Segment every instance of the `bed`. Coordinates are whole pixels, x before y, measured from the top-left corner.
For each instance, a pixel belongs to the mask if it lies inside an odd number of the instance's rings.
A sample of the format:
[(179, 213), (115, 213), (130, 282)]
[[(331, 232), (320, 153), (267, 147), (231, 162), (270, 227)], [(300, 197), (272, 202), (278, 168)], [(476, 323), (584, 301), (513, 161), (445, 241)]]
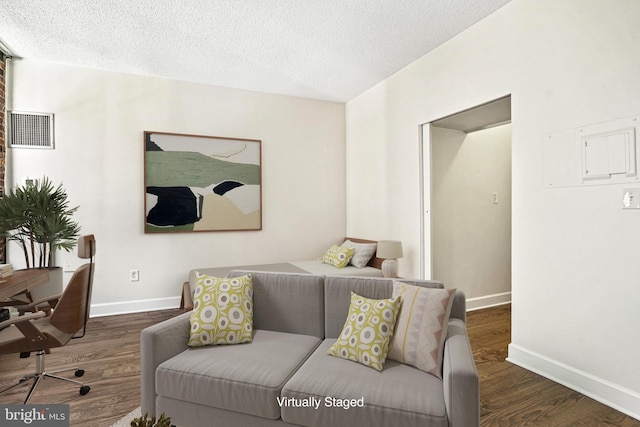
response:
[[(195, 269), (190, 272), (189, 280), (182, 285), (182, 295), (180, 308), (189, 312), (192, 308), (192, 299), (193, 291), (190, 284), (194, 282), (193, 277), (195, 271), (215, 277), (224, 277), (233, 270), (278, 272), (293, 273), (305, 273), (329, 276), (349, 276), (382, 277), (381, 265), (384, 260), (375, 256), (375, 249), (377, 241), (365, 239), (346, 237), (340, 246), (356, 247), (356, 253), (347, 266), (339, 268), (327, 263), (323, 262), (322, 258), (311, 260), (269, 264), (231, 266)], [(373, 246), (373, 253), (363, 266), (363, 260), (368, 254), (359, 251), (369, 251)], [(360, 259), (356, 262), (356, 257), (360, 255)]]

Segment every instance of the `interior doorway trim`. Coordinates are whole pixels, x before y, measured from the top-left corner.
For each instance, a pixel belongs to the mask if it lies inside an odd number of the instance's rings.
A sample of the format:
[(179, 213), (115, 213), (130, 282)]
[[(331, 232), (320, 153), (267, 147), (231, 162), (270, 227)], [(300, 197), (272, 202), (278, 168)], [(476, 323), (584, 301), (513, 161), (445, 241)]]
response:
[(420, 207), (420, 261), (419, 270), (421, 279), (432, 279), (432, 244), (431, 221), (431, 127), (436, 125), (459, 130), (468, 133), (509, 123), (512, 121), (511, 112), (511, 94), (507, 94), (480, 104), (430, 120), (426, 121), (419, 125), (419, 151)]

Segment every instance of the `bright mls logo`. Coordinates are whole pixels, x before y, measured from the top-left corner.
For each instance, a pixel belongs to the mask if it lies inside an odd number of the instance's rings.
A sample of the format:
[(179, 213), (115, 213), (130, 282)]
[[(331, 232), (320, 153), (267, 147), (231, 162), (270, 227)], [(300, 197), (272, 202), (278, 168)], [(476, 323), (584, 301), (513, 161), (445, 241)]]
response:
[(0, 426), (25, 426), (48, 427), (69, 427), (69, 405), (65, 404), (58, 404), (54, 405), (0, 405)]

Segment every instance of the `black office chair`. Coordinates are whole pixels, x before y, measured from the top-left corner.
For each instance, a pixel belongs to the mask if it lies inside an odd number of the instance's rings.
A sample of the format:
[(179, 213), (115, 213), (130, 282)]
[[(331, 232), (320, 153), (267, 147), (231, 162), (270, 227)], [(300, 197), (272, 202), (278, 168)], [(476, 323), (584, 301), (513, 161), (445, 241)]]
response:
[[(89, 315), (89, 309), (92, 289), (94, 265), (93, 258), (95, 251), (95, 239), (93, 235), (81, 236), (78, 242), (78, 257), (86, 259), (90, 259), (89, 263), (83, 265), (76, 270), (50, 316), (46, 317), (46, 313), (40, 311), (35, 313), (23, 315), (0, 323), (0, 337), (0, 354), (36, 352), (36, 372), (23, 378), (16, 384), (4, 390), (0, 391), (0, 395), (21, 385), (27, 384), (32, 379), (33, 383), (24, 403), (28, 402), (39, 383), (45, 378), (51, 378), (71, 382), (80, 386), (80, 395), (86, 395), (91, 388), (79, 381), (54, 375), (60, 372), (75, 370), (75, 376), (80, 377), (85, 373), (82, 369), (70, 368), (54, 372), (45, 372), (45, 353), (48, 349), (64, 346), (73, 338), (78, 338), (84, 336)], [(80, 331), (81, 335), (77, 336)]]

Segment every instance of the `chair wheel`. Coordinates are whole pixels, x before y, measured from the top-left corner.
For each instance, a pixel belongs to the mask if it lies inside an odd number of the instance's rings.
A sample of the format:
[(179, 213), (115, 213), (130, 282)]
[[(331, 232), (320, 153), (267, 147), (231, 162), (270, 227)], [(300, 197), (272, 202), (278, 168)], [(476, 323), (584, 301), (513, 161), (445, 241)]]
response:
[(90, 391), (90, 387), (85, 385), (80, 388), (80, 395), (84, 396), (85, 395)]
[(81, 369), (79, 369), (75, 371), (74, 375), (77, 377), (82, 377), (84, 375), (85, 371)]

